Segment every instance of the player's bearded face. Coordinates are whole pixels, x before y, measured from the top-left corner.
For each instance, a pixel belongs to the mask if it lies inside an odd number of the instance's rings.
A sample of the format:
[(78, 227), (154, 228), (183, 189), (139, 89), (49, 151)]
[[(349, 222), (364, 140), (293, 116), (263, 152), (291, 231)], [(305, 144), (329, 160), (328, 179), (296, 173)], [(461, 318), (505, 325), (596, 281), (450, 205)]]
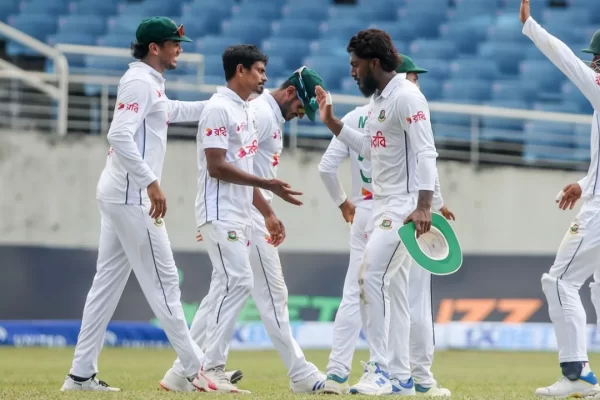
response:
[(159, 56), (165, 70), (172, 70), (176, 68), (177, 64), (177, 59), (181, 53), (183, 51), (179, 42), (171, 41), (166, 41), (160, 48)]
[(365, 73), (362, 78), (358, 78), (359, 89), (365, 97), (369, 97), (374, 94), (377, 88), (377, 82), (374, 76), (373, 71), (369, 65), (367, 64)]
[(248, 78), (248, 84), (252, 87), (252, 91), (258, 94), (262, 94), (264, 90), (264, 86), (267, 81), (266, 72), (266, 67), (263, 61), (257, 62), (253, 64), (249, 71)]
[(287, 95), (285, 100), (281, 106), (282, 115), (286, 121), (290, 121), (294, 118), (302, 118), (304, 115), (304, 110), (302, 101), (297, 97), (295, 89), (290, 86), (286, 92)]

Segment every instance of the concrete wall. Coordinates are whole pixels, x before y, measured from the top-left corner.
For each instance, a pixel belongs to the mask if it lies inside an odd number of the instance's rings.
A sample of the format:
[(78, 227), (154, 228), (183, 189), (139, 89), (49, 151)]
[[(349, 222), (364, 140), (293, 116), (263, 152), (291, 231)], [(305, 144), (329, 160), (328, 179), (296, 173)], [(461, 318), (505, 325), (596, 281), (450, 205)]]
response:
[[(0, 208), (3, 212), (0, 244), (40, 244), (95, 248), (99, 233), (99, 215), (95, 201), (95, 187), (106, 157), (108, 147), (105, 138), (97, 137), (70, 138), (59, 144), (52, 143), (45, 134), (1, 132), (0, 137)], [(557, 193), (565, 184), (579, 179), (583, 174), (502, 167), (476, 171), (466, 164), (440, 161), (438, 165), (444, 198), (458, 216), (454, 225), (465, 253), (553, 254), (576, 211), (560, 211), (553, 201)], [(287, 228), (288, 238), (282, 249), (338, 252), (347, 250), (348, 230), (339, 213), (325, 192), (318, 175), (317, 166), (321, 154), (301, 152), (294, 154), (287, 153), (282, 158), (279, 176), (303, 192), (304, 206), (298, 208), (276, 200), (276, 209)], [(166, 220), (173, 247), (178, 250), (203, 249), (195, 241), (194, 211), (195, 187), (195, 141), (171, 141), (168, 148), (163, 179), (169, 207)], [(349, 191), (349, 169), (346, 164), (341, 170), (342, 180)]]

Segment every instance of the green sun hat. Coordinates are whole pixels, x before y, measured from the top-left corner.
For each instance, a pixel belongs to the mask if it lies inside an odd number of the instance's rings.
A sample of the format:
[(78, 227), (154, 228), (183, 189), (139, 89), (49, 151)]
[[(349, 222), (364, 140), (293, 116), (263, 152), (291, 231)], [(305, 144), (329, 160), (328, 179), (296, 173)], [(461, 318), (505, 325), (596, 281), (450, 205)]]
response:
[(396, 70), (397, 73), (406, 73), (413, 72), (418, 74), (419, 73), (426, 73), (429, 71), (427, 70), (417, 66), (411, 58), (405, 55), (401, 54), (398, 55), (400, 55), (402, 59), (402, 63), (398, 67)]
[(136, 31), (136, 40), (140, 43), (148, 44), (170, 40), (182, 42), (193, 42), (189, 37), (185, 36), (183, 25), (178, 25), (171, 19), (167, 17), (153, 17), (142, 20)]
[(311, 121), (315, 121), (315, 116), (318, 109), (318, 105), (316, 98), (315, 90), (316, 86), (320, 86), (325, 89), (324, 84), (322, 79), (315, 71), (304, 66), (295, 71), (288, 79), (293, 85), (295, 87), (299, 97), (303, 104), (305, 114)]

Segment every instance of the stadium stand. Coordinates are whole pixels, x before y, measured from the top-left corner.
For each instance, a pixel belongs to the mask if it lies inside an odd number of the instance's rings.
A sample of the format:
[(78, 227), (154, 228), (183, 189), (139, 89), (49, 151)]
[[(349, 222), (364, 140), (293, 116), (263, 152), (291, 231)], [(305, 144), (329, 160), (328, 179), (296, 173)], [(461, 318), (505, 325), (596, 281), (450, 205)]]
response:
[[(0, 19), (38, 39), (52, 45), (59, 43), (127, 47), (141, 18), (152, 15), (167, 15), (184, 24), (187, 34), (196, 40), (184, 50), (205, 54), (205, 83), (223, 84), (220, 54), (229, 45), (240, 42), (253, 43), (261, 47), (270, 57), (268, 72), (271, 82), (280, 82), (302, 63), (319, 71), (331, 92), (359, 96), (356, 85), (349, 76), (348, 58), (345, 48), (349, 37), (360, 29), (375, 27), (388, 30), (399, 50), (430, 71), (420, 79), (423, 92), (430, 101), (499, 106), (590, 114), (592, 109), (588, 101), (532, 44), (521, 32), (521, 25), (515, 13), (514, 2), (507, 0), (359, 0), (353, 4), (337, 4), (320, 0), (197, 0), (185, 3), (160, 0), (125, 1), (113, 0), (3, 0), (0, 5)], [(585, 159), (574, 130), (494, 118), (480, 118), (481, 141), (507, 141), (522, 146), (524, 160), (537, 160), (551, 153), (552, 157)], [(577, 52), (585, 46), (600, 21), (600, 16), (588, 11), (597, 0), (533, 0), (538, 20)], [(94, 56), (68, 55), (71, 70), (92, 74), (100, 70), (115, 75), (123, 73), (129, 60)], [(434, 117), (436, 137), (470, 141), (472, 119), (463, 115), (439, 115)], [(17, 63), (35, 59), (31, 50), (7, 39), (4, 56)], [(300, 121), (300, 136), (329, 138), (325, 130), (311, 130), (311, 122)], [(192, 79), (197, 73), (183, 69), (170, 75), (178, 79)], [(173, 90), (168, 93), (171, 98), (189, 100), (192, 94)], [(558, 140), (537, 140), (551, 131), (566, 138)], [(84, 85), (84, 95), (97, 95), (99, 87)], [(53, 71), (52, 60), (42, 60), (38, 68)], [(338, 113), (354, 107), (339, 107)]]

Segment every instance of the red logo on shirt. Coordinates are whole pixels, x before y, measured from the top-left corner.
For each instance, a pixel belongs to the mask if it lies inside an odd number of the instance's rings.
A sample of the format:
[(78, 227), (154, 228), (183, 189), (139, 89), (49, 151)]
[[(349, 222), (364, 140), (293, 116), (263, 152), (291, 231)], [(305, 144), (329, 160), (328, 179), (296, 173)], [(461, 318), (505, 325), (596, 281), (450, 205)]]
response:
[(161, 91), (157, 89), (156, 90), (157, 94), (159, 98), (162, 97)]
[(215, 130), (214, 131), (216, 136), (227, 136), (227, 131), (226, 127), (218, 127), (220, 128), (215, 128)]
[(121, 102), (119, 102), (117, 108), (119, 110), (121, 110), (125, 108), (125, 104)]
[(238, 125), (237, 129), (236, 129), (238, 133), (242, 131), (246, 128), (247, 125), (246, 122), (243, 122), (239, 125)]
[(213, 132), (212, 129), (208, 128), (206, 128), (205, 132), (206, 136), (211, 136)]
[(371, 200), (373, 197), (372, 193), (364, 188), (361, 188), (361, 192), (364, 200)]
[(412, 122), (412, 118), (411, 117), (407, 117), (406, 120), (408, 123), (409, 124), (413, 123)]
[(278, 165), (279, 163), (279, 156), (280, 158), (279, 154), (275, 153), (273, 156), (272, 167), (273, 165), (273, 167)]
[(273, 133), (273, 139), (278, 140), (276, 139), (281, 139), (282, 135), (281, 136), (281, 132), (282, 131), (278, 130)]
[(381, 147), (386, 148), (386, 141), (385, 137), (382, 132), (383, 131), (377, 131), (375, 136), (372, 136), (372, 140), (371, 145), (372, 148), (377, 148)]
[(257, 152), (258, 148), (258, 144), (257, 140), (254, 140), (251, 145), (247, 146), (246, 147), (248, 154), (254, 154)]
[(139, 109), (139, 107), (138, 103), (130, 103), (132, 104), (127, 104), (126, 109), (128, 111), (132, 111), (136, 113), (138, 113)]
[(419, 111), (418, 113), (412, 116), (412, 118), (415, 123), (421, 120), (424, 121), (426, 120), (426, 117), (423, 111)]

